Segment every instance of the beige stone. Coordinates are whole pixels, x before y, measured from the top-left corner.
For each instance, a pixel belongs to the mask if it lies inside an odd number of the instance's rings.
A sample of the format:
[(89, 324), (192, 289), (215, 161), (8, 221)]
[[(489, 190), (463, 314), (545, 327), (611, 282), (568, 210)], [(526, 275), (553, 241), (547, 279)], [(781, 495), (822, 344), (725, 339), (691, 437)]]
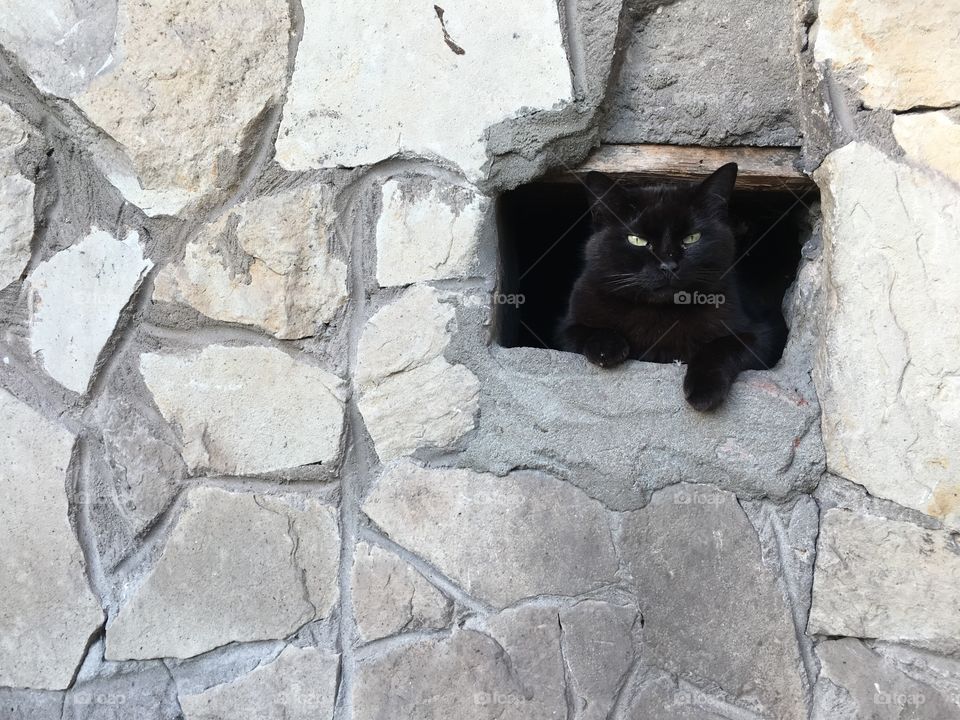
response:
[(229, 187), (236, 179), (236, 157), (251, 143), (245, 136), (264, 109), (279, 102), (285, 86), (290, 22), (287, 0), (266, 0), (254, 4), (243, 0), (155, 0), (147, 2), (120, 0), (115, 39), (110, 60), (75, 101), (88, 118), (117, 142), (98, 146), (98, 161), (110, 180), (125, 194), (125, 198), (151, 215), (172, 214), (217, 188)]
[(273, 662), (264, 664), (232, 682), (214, 686), (200, 693), (180, 696), (179, 701), (187, 720), (220, 720), (246, 718), (261, 720), (315, 720), (333, 717), (339, 661), (339, 656), (312, 648), (299, 648), (288, 645)]
[(808, 631), (812, 633), (875, 638), (910, 644), (940, 652), (955, 653), (960, 649), (960, 556), (955, 535), (944, 531), (928, 530), (913, 524), (832, 508), (824, 516), (819, 537)]
[(897, 141), (910, 159), (920, 162), (942, 173), (960, 186), (960, 113), (939, 111), (894, 116), (893, 131)]
[(30, 350), (37, 354), (45, 370), (56, 380), (69, 389), (79, 393), (85, 393), (96, 368), (101, 352), (113, 334), (122, 311), (154, 265), (151, 260), (144, 257), (137, 232), (130, 232), (122, 242), (104, 231), (95, 227), (79, 242), (36, 266), (27, 279), (30, 290)]
[(338, 595), (339, 530), (335, 510), (315, 500), (294, 496), (262, 496), (203, 487), (190, 491), (185, 507), (157, 563), (143, 583), (134, 589), (106, 629), (106, 658), (114, 660), (172, 657), (187, 658), (231, 642), (286, 638), (304, 624), (328, 615)]
[(205, 228), (187, 245), (183, 261), (166, 266), (156, 278), (154, 299), (188, 304), (209, 317), (227, 322), (259, 326), (280, 339), (302, 338), (314, 334), (318, 326), (331, 320), (347, 299), (347, 265), (329, 252), (328, 226), (333, 220), (330, 193), (324, 186), (313, 186), (246, 201)]
[(960, 6), (952, 0), (889, 0), (879, 3), (868, 0), (822, 0), (818, 7), (818, 20), (814, 30), (813, 45), (816, 60), (830, 62), (859, 79), (861, 97), (868, 107), (904, 110), (916, 107), (943, 107), (960, 103), (960, 45), (957, 41), (956, 29), (960, 21)]
[(34, 183), (23, 176), (16, 163), (15, 153), (26, 141), (29, 126), (6, 105), (0, 101), (0, 290), (19, 278), (29, 262), (34, 225), (33, 203), (34, 199)]
[(146, 353), (140, 357), (140, 370), (163, 416), (178, 427), (182, 438), (184, 459), (191, 469), (207, 468), (219, 472), (242, 475), (280, 470), (315, 463), (333, 464), (340, 457), (346, 389), (340, 379), (316, 366), (297, 361), (278, 349), (256, 346), (232, 347), (213, 345), (194, 356)]
[(474, 427), (474, 418), (479, 406), (479, 381), (466, 367), (448, 364), (442, 354), (450, 339), (449, 328), (454, 318), (453, 306), (441, 303), (436, 290), (420, 285), (410, 288), (394, 302), (377, 312), (367, 323), (360, 338), (355, 379), (359, 407), (380, 459), (385, 461), (407, 454), (423, 446), (448, 446)]
[(388, 464), (361, 508), (389, 537), (431, 564), (473, 596), (492, 605), (504, 607), (526, 597), (552, 594), (577, 595), (613, 581), (618, 565), (607, 516), (602, 506), (571, 485), (544, 475), (522, 473), (503, 478), (463, 470), (422, 468), (407, 459)]
[(71, 433), (49, 421), (0, 388), (0, 548), (0, 669), (0, 685), (44, 689), (63, 689), (69, 686), (85, 651), (89, 639), (102, 623), (103, 614), (86, 578), (83, 554), (69, 522), (65, 482), (74, 441)]
[(960, 346), (960, 324), (946, 320), (960, 315), (960, 252), (960, 190), (933, 175), (892, 160), (866, 144), (854, 143), (831, 154), (815, 176), (822, 190), (824, 219), (824, 282), (826, 289), (814, 375), (822, 408), (822, 429), (829, 470), (865, 487), (870, 493), (935, 516), (953, 527), (960, 527), (960, 483), (955, 472), (960, 465), (960, 366), (956, 349)]
[(374, 4), (304, 0), (305, 25), (277, 145), (277, 162), (290, 171), (323, 167), (368, 165), (402, 153), (438, 156), (457, 164), (472, 181), (480, 177), (486, 161), (484, 131), (497, 122), (539, 109), (548, 109), (572, 101), (572, 88), (557, 6), (552, 0), (445, 4), (442, 11), (433, 3), (420, 0), (390, 5), (389, 22), (383, 22), (383, 8)]

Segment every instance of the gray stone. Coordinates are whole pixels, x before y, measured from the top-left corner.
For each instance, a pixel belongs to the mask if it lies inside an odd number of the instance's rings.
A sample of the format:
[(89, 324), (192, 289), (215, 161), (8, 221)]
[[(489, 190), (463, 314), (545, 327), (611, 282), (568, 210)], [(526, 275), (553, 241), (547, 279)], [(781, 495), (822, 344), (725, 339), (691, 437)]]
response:
[[(5, 104), (0, 101), (0, 290), (19, 278), (30, 259), (34, 222), (33, 204), (34, 198), (34, 183), (21, 174), (16, 163), (15, 153), (25, 142), (31, 128)], [(0, 9), (0, 38), (3, 31), (3, 9)]]
[(626, 516), (619, 544), (624, 554), (626, 579), (635, 587), (644, 620), (644, 663), (665, 669), (697, 687), (718, 686), (735, 705), (760, 715), (781, 718), (807, 718), (802, 668), (793, 621), (774, 574), (762, 563), (757, 535), (734, 495), (708, 487), (680, 484), (655, 494), (649, 506)]
[(176, 686), (168, 670), (159, 663), (135, 663), (120, 671), (113, 665), (102, 675), (90, 678), (80, 678), (67, 694), (63, 707), (63, 714), (55, 716), (60, 720), (183, 720), (176, 698)]
[(730, 718), (753, 718), (758, 716), (745, 714), (743, 709), (727, 703), (714, 692), (708, 692), (663, 671), (646, 670), (642, 676), (640, 685), (625, 703), (625, 709), (622, 716), (624, 720), (730, 720)]
[(629, 361), (613, 371), (592, 367), (582, 356), (530, 348), (492, 349), (490, 362), (475, 368), (482, 387), (478, 426), (461, 461), (477, 469), (503, 474), (517, 467), (541, 469), (568, 480), (615, 510), (642, 507), (652, 491), (682, 480), (714, 483), (745, 498), (767, 497), (782, 499), (813, 488), (823, 471), (823, 454), (815, 394), (802, 382), (785, 373), (742, 373), (724, 406), (717, 413), (701, 414), (687, 407), (682, 394), (683, 367)]
[(2, 711), (4, 720), (61, 720), (61, 711), (64, 701), (63, 692), (40, 691), (0, 687), (0, 711)]
[(89, 234), (76, 244), (41, 263), (32, 271), (27, 280), (31, 292), (30, 343), (31, 351), (39, 355), (44, 369), (56, 380), (69, 389), (79, 393), (85, 393), (96, 368), (101, 352), (115, 330), (120, 314), (153, 266), (152, 261), (144, 257), (137, 232), (130, 232), (122, 242), (94, 226)]
[(468, 186), (445, 184), (424, 175), (412, 178), (391, 179), (382, 186), (382, 207), (376, 228), (377, 258), (377, 280), (382, 287), (404, 285), (422, 281), (466, 277), (476, 270), (478, 245), (490, 204), (489, 200)]
[(564, 595), (575, 596), (614, 581), (618, 566), (608, 518), (602, 505), (568, 484), (536, 473), (519, 473), (503, 479), (464, 470), (424, 469), (409, 461), (398, 461), (387, 466), (361, 508), (390, 538), (423, 558), (476, 598), (502, 608), (523, 598), (538, 595)]
[(410, 288), (398, 299), (372, 316), (365, 326), (359, 341), (354, 382), (359, 394), (358, 405), (381, 460), (387, 461), (409, 453), (423, 446), (448, 446), (474, 427), (474, 418), (478, 405), (479, 384), (475, 376), (463, 366), (447, 363), (442, 354), (450, 339), (448, 327), (454, 319), (453, 306), (441, 303), (437, 290), (418, 285)]
[(340, 456), (343, 427), (345, 388), (339, 378), (314, 365), (296, 361), (279, 349), (256, 346), (234, 347), (211, 345), (195, 356), (147, 353), (140, 357), (140, 369), (157, 405), (167, 420), (176, 423), (183, 441), (183, 456), (191, 470), (206, 468), (229, 474), (254, 474), (315, 463), (334, 464)]
[(954, 533), (926, 529), (908, 523), (831, 508), (823, 516), (814, 578), (813, 599), (808, 629), (810, 633), (876, 638), (907, 643), (941, 652), (960, 653), (960, 548)]
[(66, 474), (75, 438), (0, 388), (0, 544), (0, 598), (0, 685), (47, 689), (63, 689), (69, 686), (93, 633), (100, 627), (104, 616), (85, 576), (84, 556), (68, 521), (68, 504), (65, 492)]
[(119, 0), (116, 31), (109, 58), (82, 93), (71, 96), (87, 117), (113, 139), (97, 144), (97, 160), (105, 174), (129, 201), (151, 215), (174, 214), (217, 188), (227, 188), (237, 180), (237, 156), (248, 150), (248, 134), (266, 108), (279, 102), (285, 86), (290, 20), (287, 0), (269, 0), (252, 4), (242, 0), (216, 0), (212, 2), (184, 4), (181, 0), (155, 0), (146, 4), (137, 0)]
[(139, 587), (135, 588), (106, 629), (106, 656), (109, 660), (190, 657), (228, 643), (285, 638), (306, 623), (327, 616), (337, 597), (337, 569), (339, 554), (338, 524), (335, 511), (315, 500), (296, 496), (261, 496), (200, 487), (188, 495), (187, 504), (155, 567)]
[(790, 0), (680, 0), (661, 3), (643, 3), (636, 15), (613, 92), (613, 105), (602, 130), (605, 143), (665, 143), (687, 145), (798, 145), (800, 140), (799, 73), (795, 49), (794, 6)]
[(846, 692), (845, 702), (831, 708), (829, 715), (824, 712), (828, 709), (821, 704), (822, 713), (816, 720), (896, 720), (911, 718), (930, 720), (949, 720), (960, 716), (960, 696), (948, 697), (927, 684), (915, 680), (902, 672), (891, 662), (874, 652), (860, 641), (850, 638), (821, 642), (816, 648), (821, 664), (821, 680), (826, 679)]
[(339, 656), (311, 648), (286, 647), (274, 661), (263, 665), (232, 682), (215, 686), (201, 693), (180, 696), (180, 704), (187, 720), (221, 720), (246, 717), (262, 720), (307, 720), (333, 717), (339, 661)]
[(954, 468), (960, 467), (960, 376), (956, 371), (956, 349), (960, 344), (960, 325), (938, 320), (960, 314), (960, 255), (956, 251), (960, 212), (960, 190), (932, 175), (894, 161), (864, 143), (853, 143), (831, 154), (816, 175), (823, 194), (824, 226), (824, 278), (826, 297), (814, 374), (823, 410), (823, 438), (829, 471), (864, 486), (871, 493), (936, 517), (951, 527), (960, 528), (960, 488)]
[(428, 628), (445, 628), (452, 620), (453, 604), (423, 576), (407, 563), (391, 552), (365, 542), (359, 542), (356, 546), (351, 575), (352, 594), (355, 620), (361, 641), (365, 642), (404, 632)]
[(571, 102), (572, 90), (557, 5), (551, 0), (533, 0), (519, 4), (503, 1), (436, 9), (430, 4), (402, 4), (392, 8), (389, 24), (382, 21), (380, 7), (361, 3), (330, 3), (325, 0), (304, 0), (304, 32), (277, 142), (277, 160), (285, 169), (298, 171), (325, 167), (369, 165), (397, 155), (415, 154), (442, 158), (458, 166), (472, 181), (480, 177), (486, 160), (484, 134), (489, 127), (505, 119)]
[(331, 191), (325, 186), (313, 186), (246, 201), (203, 228), (187, 246), (183, 260), (167, 266), (159, 273), (155, 283), (154, 300), (187, 303), (212, 319), (258, 326), (279, 338), (290, 339), (312, 336), (320, 325), (330, 321), (347, 300), (346, 265), (329, 253), (328, 227), (333, 218)]

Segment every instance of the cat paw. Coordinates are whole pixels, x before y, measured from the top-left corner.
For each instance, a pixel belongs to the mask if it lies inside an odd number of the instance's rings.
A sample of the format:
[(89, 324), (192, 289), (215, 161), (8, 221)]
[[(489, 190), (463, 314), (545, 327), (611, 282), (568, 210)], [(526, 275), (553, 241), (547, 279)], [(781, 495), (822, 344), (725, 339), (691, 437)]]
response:
[(626, 340), (621, 336), (615, 333), (596, 333), (589, 338), (584, 346), (583, 353), (590, 362), (604, 368), (614, 367), (624, 362), (629, 355), (630, 349)]
[(683, 384), (684, 394), (688, 404), (696, 410), (702, 412), (712, 411), (719, 407), (728, 395), (732, 381), (721, 369), (693, 365), (688, 367)]

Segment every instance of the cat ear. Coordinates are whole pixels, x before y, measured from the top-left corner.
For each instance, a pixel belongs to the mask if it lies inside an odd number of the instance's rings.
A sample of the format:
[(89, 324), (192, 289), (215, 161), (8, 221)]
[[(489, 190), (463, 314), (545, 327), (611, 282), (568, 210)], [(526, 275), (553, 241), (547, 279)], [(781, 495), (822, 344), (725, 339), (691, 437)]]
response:
[(738, 164), (729, 162), (721, 167), (709, 176), (697, 187), (696, 194), (697, 198), (706, 202), (714, 202), (721, 201), (725, 204), (729, 203), (734, 188), (738, 170)]
[(623, 204), (626, 199), (623, 189), (618, 185), (618, 181), (600, 172), (591, 171), (583, 179), (588, 192), (588, 200), (590, 204), (592, 217), (596, 220), (605, 219), (611, 220), (616, 219), (617, 215), (616, 209)]

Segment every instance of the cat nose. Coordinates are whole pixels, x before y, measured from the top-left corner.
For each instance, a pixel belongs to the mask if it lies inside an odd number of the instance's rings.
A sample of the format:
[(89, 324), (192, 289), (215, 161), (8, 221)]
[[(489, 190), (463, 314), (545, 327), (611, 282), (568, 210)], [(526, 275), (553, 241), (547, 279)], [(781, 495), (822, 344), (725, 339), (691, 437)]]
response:
[(673, 274), (678, 268), (678, 264), (676, 260), (669, 259), (661, 261), (660, 265), (660, 269), (668, 273)]

